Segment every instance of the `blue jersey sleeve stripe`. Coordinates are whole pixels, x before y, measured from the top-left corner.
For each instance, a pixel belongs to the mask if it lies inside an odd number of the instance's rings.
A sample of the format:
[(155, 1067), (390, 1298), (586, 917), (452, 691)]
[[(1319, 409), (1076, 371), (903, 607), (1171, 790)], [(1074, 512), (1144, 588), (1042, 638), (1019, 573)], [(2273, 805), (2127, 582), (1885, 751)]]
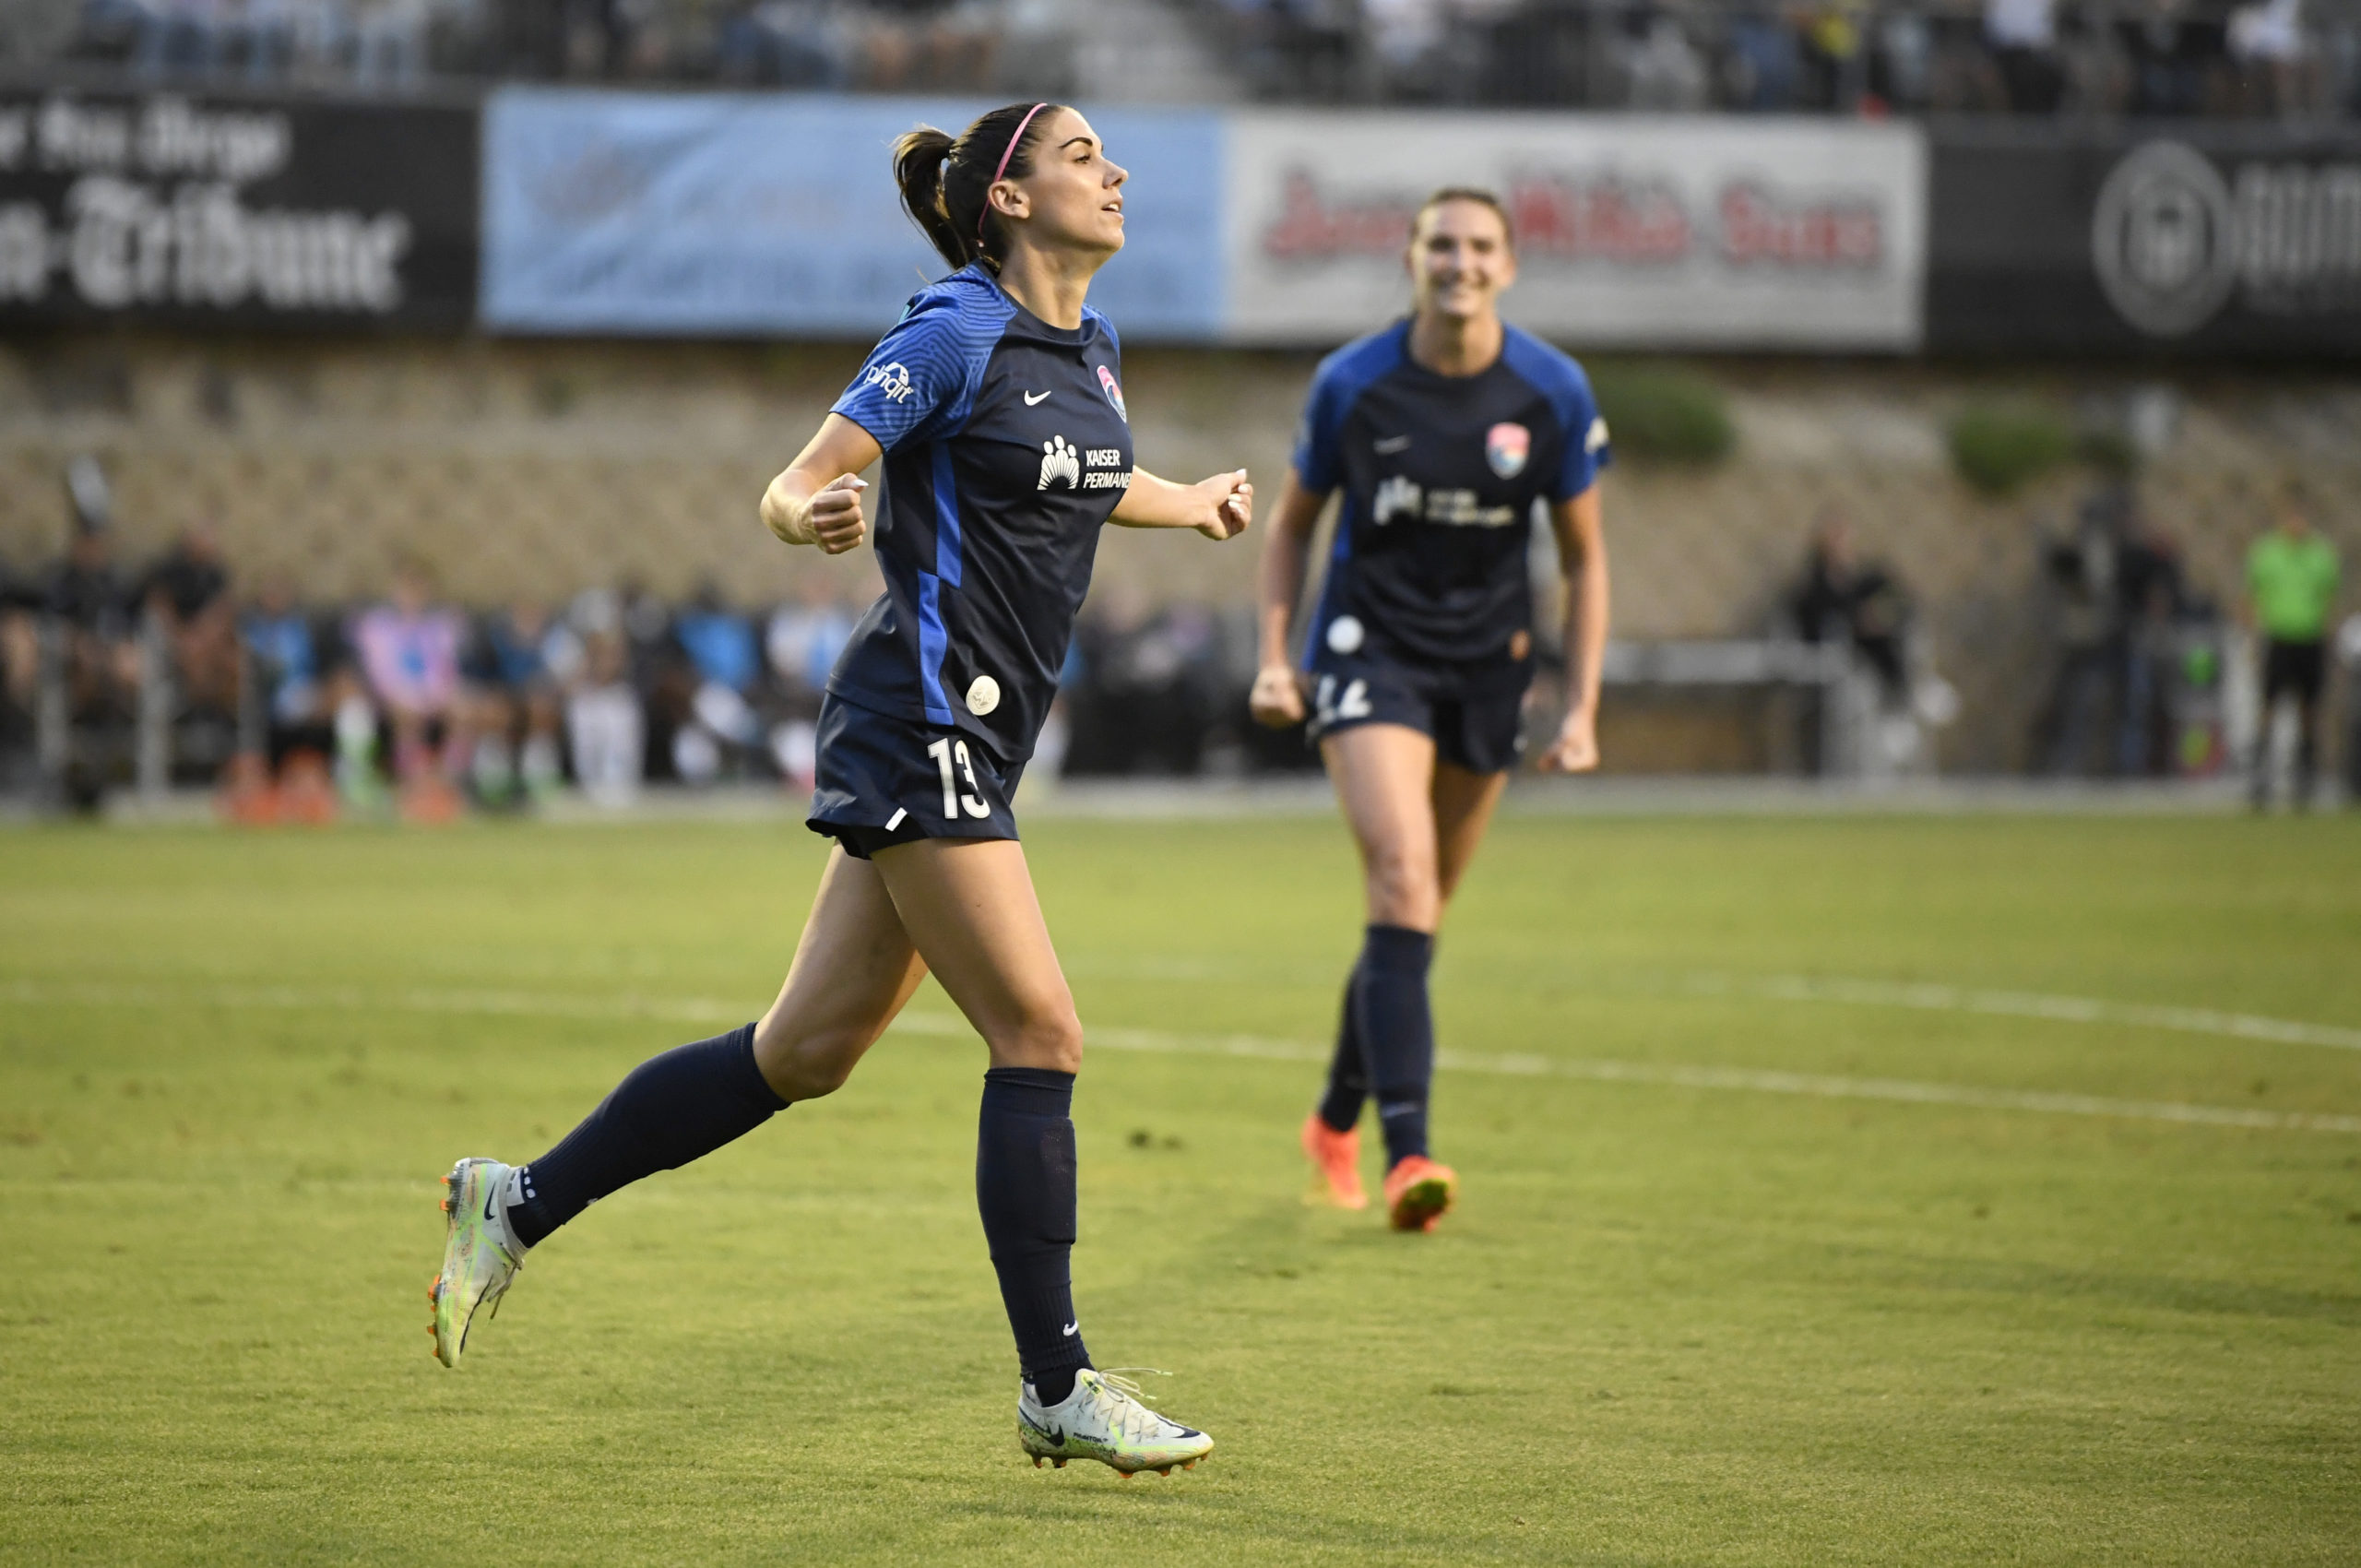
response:
[(1564, 502), (1587, 491), (1612, 456), (1588, 377), (1576, 360), (1521, 329), (1510, 326), (1505, 334), (1502, 356), (1512, 369), (1548, 400), (1564, 443), (1564, 457), (1548, 494), (1552, 502)]
[(830, 410), (859, 423), (888, 452), (914, 436), (949, 434), (963, 426), (970, 412), (983, 370), (1014, 308), (991, 280), (970, 267), (919, 292), (901, 318), (879, 341), (860, 372)]
[(929, 720), (943, 725), (953, 725), (956, 720), (941, 685), (940, 669), (947, 654), (948, 636), (939, 600), (939, 580), (933, 573), (918, 573), (919, 673), (924, 707)]
[(1340, 434), (1353, 406), (1370, 385), (1403, 362), (1406, 321), (1346, 346), (1324, 359), (1316, 371), (1307, 398), (1293, 459), (1295, 470), (1305, 488), (1320, 494), (1335, 489), (1341, 478)]
[(936, 515), (935, 543), (935, 575), (955, 591), (962, 587), (964, 544), (951, 453), (947, 442), (937, 442), (932, 452), (932, 481)]

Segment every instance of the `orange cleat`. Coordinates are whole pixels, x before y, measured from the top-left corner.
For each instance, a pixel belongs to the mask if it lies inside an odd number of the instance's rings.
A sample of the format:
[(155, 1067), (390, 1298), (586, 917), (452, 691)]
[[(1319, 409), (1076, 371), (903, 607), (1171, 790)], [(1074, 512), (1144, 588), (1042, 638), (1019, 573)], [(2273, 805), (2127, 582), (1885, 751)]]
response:
[(1384, 1192), (1392, 1229), (1406, 1231), (1429, 1231), (1453, 1205), (1457, 1178), (1451, 1169), (1422, 1156), (1413, 1155), (1398, 1162), (1385, 1178)]
[(1339, 1133), (1327, 1126), (1316, 1111), (1308, 1116), (1299, 1137), (1304, 1153), (1325, 1180), (1328, 1201), (1341, 1208), (1355, 1210), (1366, 1209), (1369, 1201), (1358, 1169), (1358, 1143), (1357, 1128)]

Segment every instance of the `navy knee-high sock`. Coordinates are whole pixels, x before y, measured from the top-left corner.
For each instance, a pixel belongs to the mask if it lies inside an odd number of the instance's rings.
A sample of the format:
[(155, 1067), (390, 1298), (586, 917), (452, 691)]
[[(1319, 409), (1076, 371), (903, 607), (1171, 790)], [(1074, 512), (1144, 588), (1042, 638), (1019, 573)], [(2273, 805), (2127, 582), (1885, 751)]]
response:
[(1318, 1107), (1318, 1116), (1330, 1130), (1340, 1133), (1351, 1131), (1358, 1123), (1370, 1087), (1365, 1051), (1355, 1019), (1354, 993), (1360, 975), (1358, 962), (1347, 977), (1341, 1004), (1337, 1038), (1325, 1090)]
[(1427, 980), (1434, 941), (1430, 934), (1402, 926), (1370, 924), (1352, 989), (1355, 1026), (1362, 1043), (1370, 1089), (1377, 1101), (1390, 1167), (1411, 1155), (1427, 1155), (1427, 1113), (1433, 1057), (1433, 1037)]
[(979, 1115), (976, 1183), (979, 1207), (1026, 1379), (1045, 1405), (1062, 1404), (1071, 1392), (1075, 1371), (1091, 1365), (1073, 1305), (1069, 1256), (1076, 1236), (1077, 1186), (1074, 1128), (1069, 1116), (1074, 1075), (1049, 1069), (1001, 1067), (987, 1071)]
[(688, 1163), (753, 1130), (786, 1106), (763, 1076), (753, 1058), (753, 1023), (728, 1034), (678, 1048), (647, 1061), (632, 1071), (586, 1119), (547, 1153), (519, 1170), (506, 1212), (507, 1224), (519, 1243), (530, 1247), (599, 1198), (646, 1176)]

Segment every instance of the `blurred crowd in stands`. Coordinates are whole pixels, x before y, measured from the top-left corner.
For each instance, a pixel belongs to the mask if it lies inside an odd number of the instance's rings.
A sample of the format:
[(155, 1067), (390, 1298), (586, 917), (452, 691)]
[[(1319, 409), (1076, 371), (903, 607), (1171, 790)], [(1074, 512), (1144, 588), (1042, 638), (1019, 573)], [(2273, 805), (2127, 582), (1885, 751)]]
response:
[[(1192, 17), (1206, 56), (1232, 70), (1251, 96), (1278, 101), (1535, 105), (1654, 111), (2286, 115), (2361, 113), (2361, 5), (2355, 0), (1151, 0)], [(80, 7), (56, 45), (66, 60), (113, 64), (143, 76), (406, 89), (433, 77), (677, 81), (780, 87), (1062, 93), (1079, 89), (1064, 60), (1078, 11), (1074, 0), (22, 0)], [(1121, 96), (1121, 83), (1090, 83), (1094, 96)]]
[[(383, 600), (334, 607), (305, 600), (285, 575), (235, 581), (212, 529), (190, 527), (159, 557), (134, 570), (118, 560), (105, 481), (96, 463), (79, 458), (68, 476), (77, 526), (63, 555), (36, 570), (0, 570), (0, 785), (90, 805), (110, 790), (220, 784), (234, 814), (304, 818), (397, 808), (419, 819), (535, 805), (571, 787), (598, 803), (626, 803), (646, 782), (769, 782), (808, 790), (825, 680), (867, 602), (815, 573), (786, 602), (753, 610), (730, 603), (711, 586), (675, 604), (631, 582), (554, 604), (527, 599), (472, 612), (447, 602), (426, 563), (402, 561)], [(1060, 706), (1037, 754), (1038, 775), (1229, 772), (1310, 766), (1300, 733), (1257, 731), (1244, 717), (1252, 647), (1247, 617), (1191, 607), (1157, 611), (1118, 588), (1098, 596), (1075, 635)]]
[(1883, 113), (1947, 113), (2138, 115), (2353, 113), (2361, 108), (2361, 8), (2343, 0), (1195, 0), (1220, 11), (1245, 40), (1250, 76), (1266, 96), (1690, 112)]
[(623, 80), (824, 89), (984, 91), (1000, 84), (994, 62), (1011, 19), (1002, 0), (78, 0), (78, 22), (59, 44), (67, 64), (119, 66), (137, 77), (257, 85), (350, 86), (365, 90), (410, 90), (433, 79)]
[[(530, 598), (465, 610), (448, 600), (425, 562), (400, 561), (381, 600), (331, 605), (306, 599), (284, 574), (238, 581), (212, 529), (196, 525), (136, 569), (120, 561), (104, 472), (87, 457), (67, 470), (75, 528), (62, 554), (35, 570), (0, 569), (0, 793), (87, 808), (112, 791), (214, 788), (240, 819), (323, 821), (343, 814), (441, 820), (465, 810), (529, 810), (564, 794), (625, 805), (648, 783), (810, 790), (822, 691), (872, 592), (848, 578), (813, 572), (781, 603), (747, 607), (709, 586), (674, 603), (631, 581), (554, 603)], [(2266, 786), (2270, 759), (2249, 751), (2275, 697), (2295, 703), (2290, 797), (2308, 799), (2317, 754), (2333, 731), (2352, 795), (2361, 799), (2361, 613), (2335, 629), (2336, 552), (2308, 529), (2299, 492), (2281, 500), (2254, 556), (2292, 588), (2258, 576), (2227, 606), (2192, 585), (2175, 541), (2145, 515), (2129, 481), (2100, 485), (2043, 551), (2034, 606), (2053, 669), (2026, 752), (2032, 772), (2060, 778), (2203, 778), (2251, 764)], [(1622, 708), (1744, 691), (1766, 701), (1771, 770), (1872, 780), (1934, 772), (1935, 736), (1961, 714), (1959, 693), (1936, 671), (1927, 618), (1902, 571), (1858, 550), (1847, 518), (1831, 509), (1758, 636), (1718, 641), (1610, 645), (1607, 677)], [(1255, 646), (1248, 606), (1151, 605), (1136, 584), (1110, 576), (1086, 604), (1030, 777), (1239, 777), (1314, 767), (1301, 731), (1264, 731), (1247, 719)], [(1544, 636), (1536, 712), (1555, 711), (1554, 636)], [(2347, 666), (2342, 721), (2322, 707), (2329, 670)]]

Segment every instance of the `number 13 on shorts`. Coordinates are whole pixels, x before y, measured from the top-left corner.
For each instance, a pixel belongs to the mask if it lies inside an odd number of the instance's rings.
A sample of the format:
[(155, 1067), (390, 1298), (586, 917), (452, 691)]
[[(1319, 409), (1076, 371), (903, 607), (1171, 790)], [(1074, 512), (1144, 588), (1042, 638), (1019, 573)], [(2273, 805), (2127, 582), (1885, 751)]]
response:
[[(927, 747), (927, 754), (937, 762), (943, 792), (943, 811), (947, 820), (958, 820), (963, 807), (967, 814), (979, 819), (991, 816), (991, 806), (972, 791), (979, 790), (966, 741), (947, 739), (937, 740)], [(963, 777), (967, 790), (962, 792), (955, 777), (955, 762), (959, 775)]]

